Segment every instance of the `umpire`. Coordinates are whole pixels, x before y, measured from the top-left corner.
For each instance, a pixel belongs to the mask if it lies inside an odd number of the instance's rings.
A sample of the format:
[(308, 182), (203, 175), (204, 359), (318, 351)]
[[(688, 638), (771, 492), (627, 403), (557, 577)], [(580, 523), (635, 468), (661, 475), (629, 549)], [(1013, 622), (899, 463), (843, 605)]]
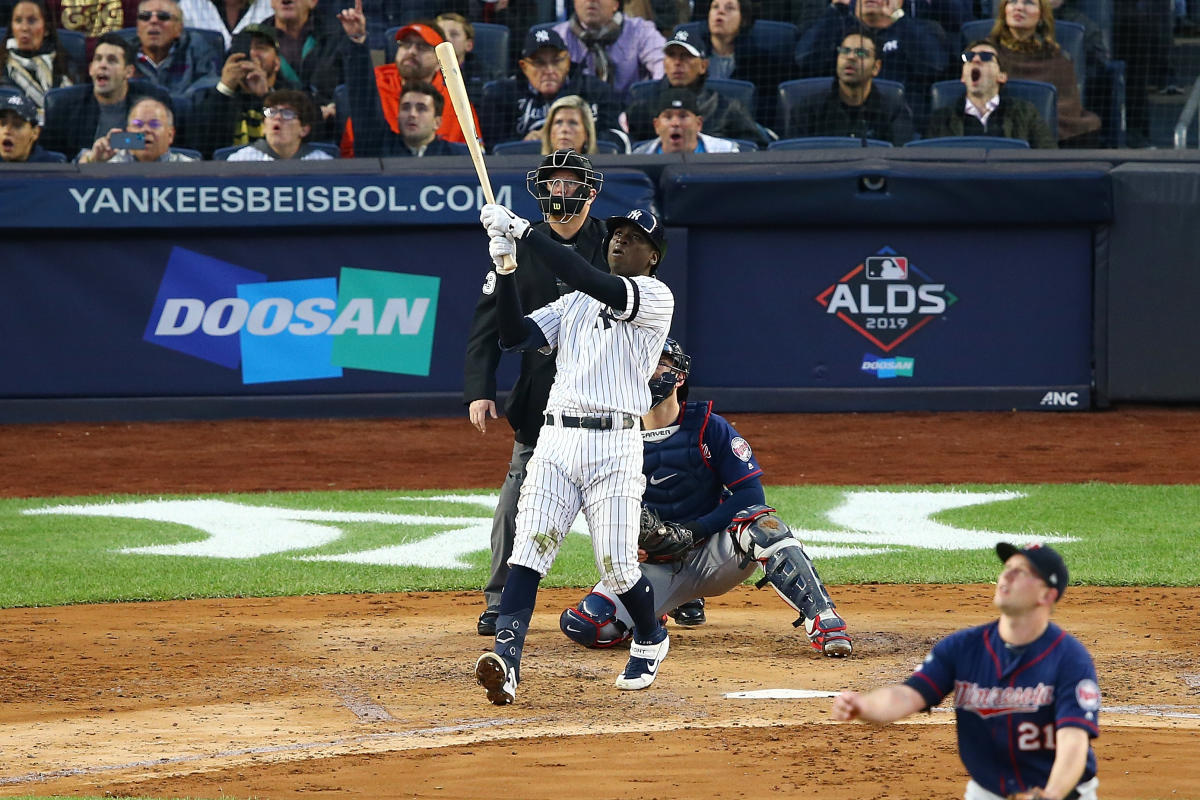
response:
[[(495, 636), (501, 594), (510, 569), (507, 563), (513, 548), (518, 497), (543, 421), (548, 395), (556, 373), (554, 353), (523, 352), (520, 374), (507, 399), (505, 413), (514, 431), (514, 444), (508, 473), (501, 489), (491, 535), (491, 572), (483, 592), (487, 608), (478, 619), (477, 630), (480, 636)], [(558, 150), (546, 156), (538, 168), (527, 174), (527, 189), (537, 200), (545, 221), (534, 226), (576, 252), (599, 270), (609, 272), (605, 253), (606, 225), (588, 215), (604, 179), (587, 158), (573, 150)], [(487, 418), (498, 419), (496, 400), (496, 371), (501, 357), (495, 290), (497, 274), (488, 272), (475, 312), (467, 344), (464, 373), (464, 402), (468, 405), (470, 422), (482, 433), (486, 433)], [(537, 309), (570, 291), (532, 250), (522, 254), (521, 269), (514, 274), (522, 308)]]

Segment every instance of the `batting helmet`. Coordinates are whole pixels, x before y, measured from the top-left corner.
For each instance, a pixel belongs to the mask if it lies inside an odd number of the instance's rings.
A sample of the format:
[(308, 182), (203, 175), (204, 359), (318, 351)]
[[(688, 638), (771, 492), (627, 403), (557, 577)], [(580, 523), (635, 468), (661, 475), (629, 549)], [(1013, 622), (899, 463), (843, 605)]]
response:
[[(685, 353), (677, 341), (668, 337), (664, 343), (662, 354), (659, 360), (660, 365), (665, 359), (671, 363), (671, 369), (658, 376), (650, 378), (649, 387), (652, 399), (652, 408), (663, 402), (675, 388), (680, 375), (686, 381), (690, 373), (691, 357)], [(682, 392), (685, 387), (680, 387)]]
[[(582, 212), (592, 190), (599, 192), (603, 183), (603, 174), (595, 170), (587, 157), (571, 149), (555, 151), (545, 156), (538, 168), (527, 173), (526, 186), (529, 193), (536, 198), (543, 215), (568, 220)], [(560, 170), (571, 170), (579, 176), (578, 182), (562, 181), (559, 195), (553, 192), (555, 181), (552, 177), (553, 173)]]
[(667, 247), (665, 229), (660, 219), (652, 212), (647, 209), (634, 209), (622, 216), (613, 216), (606, 219), (606, 224), (608, 232), (604, 242), (605, 253), (616, 229), (622, 225), (630, 223), (637, 225), (648, 237), (659, 254), (659, 261), (651, 271), (653, 273), (665, 258)]

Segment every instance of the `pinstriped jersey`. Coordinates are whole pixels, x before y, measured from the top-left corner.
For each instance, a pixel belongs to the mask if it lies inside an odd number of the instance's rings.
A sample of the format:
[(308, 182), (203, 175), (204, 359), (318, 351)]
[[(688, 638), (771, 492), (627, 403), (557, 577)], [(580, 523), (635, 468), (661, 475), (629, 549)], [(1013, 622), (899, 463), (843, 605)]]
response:
[[(1022, 648), (1010, 649), (999, 636), (999, 621), (959, 631), (939, 642), (905, 684), (919, 692), (931, 708), (953, 692), (960, 757), (972, 778), (985, 789), (1002, 797), (1046, 785), (1055, 757), (1055, 733), (1058, 727), (1081, 727), (1092, 737), (1099, 735), (1098, 720), (1101, 699), (1092, 658), (1081, 643), (1054, 623), (1035, 641)], [(1096, 775), (1095, 756), (1090, 747), (1081, 783)]]
[(619, 312), (583, 292), (572, 292), (528, 315), (540, 328), (550, 347), (557, 347), (556, 366), (557, 374), (549, 395), (546, 409), (564, 412), (601, 413), (622, 412), (642, 417), (649, 410), (651, 402), (648, 382), (656, 368), (671, 322), (674, 304), (673, 294), (665, 284), (651, 276), (621, 277), (626, 287), (626, 310)]

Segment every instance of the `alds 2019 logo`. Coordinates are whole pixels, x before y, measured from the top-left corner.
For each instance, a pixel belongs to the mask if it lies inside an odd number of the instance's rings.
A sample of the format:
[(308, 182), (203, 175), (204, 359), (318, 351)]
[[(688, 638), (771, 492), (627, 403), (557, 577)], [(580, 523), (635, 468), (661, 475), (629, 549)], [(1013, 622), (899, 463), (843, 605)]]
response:
[(814, 298), (825, 308), (827, 314), (834, 315), (887, 353), (947, 310), (958, 298), (942, 283), (935, 282), (906, 257), (898, 254), (888, 246), (872, 255)]

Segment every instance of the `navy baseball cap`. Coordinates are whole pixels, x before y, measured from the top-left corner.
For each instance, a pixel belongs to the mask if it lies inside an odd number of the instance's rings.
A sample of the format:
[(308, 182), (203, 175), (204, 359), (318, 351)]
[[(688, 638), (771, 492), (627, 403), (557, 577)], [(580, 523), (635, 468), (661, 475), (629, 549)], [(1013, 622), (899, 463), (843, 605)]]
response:
[(707, 50), (702, 38), (694, 35), (687, 30), (683, 29), (676, 30), (673, 36), (665, 42), (664, 51), (668, 48), (674, 46), (680, 47), (693, 56), (702, 59), (708, 58)]
[(530, 58), (539, 50), (543, 48), (551, 48), (559, 52), (569, 50), (561, 35), (551, 28), (529, 29), (526, 36), (521, 55), (525, 58)]
[(634, 209), (622, 216), (614, 216), (607, 218), (605, 222), (608, 232), (609, 240), (618, 226), (627, 223), (635, 224), (643, 230), (654, 245), (660, 256), (660, 261), (665, 258), (667, 243), (663, 224), (655, 214), (646, 209)]
[(0, 111), (11, 111), (33, 126), (39, 126), (37, 106), (26, 96), (21, 93), (0, 95)]
[(1058, 590), (1058, 598), (1061, 599), (1069, 580), (1068, 570), (1060, 554), (1051, 547), (1039, 544), (1032, 544), (1020, 547), (1005, 542), (997, 543), (995, 550), (1001, 561), (1005, 562), (1015, 554), (1021, 554), (1028, 559), (1036, 572), (1049, 586)]

